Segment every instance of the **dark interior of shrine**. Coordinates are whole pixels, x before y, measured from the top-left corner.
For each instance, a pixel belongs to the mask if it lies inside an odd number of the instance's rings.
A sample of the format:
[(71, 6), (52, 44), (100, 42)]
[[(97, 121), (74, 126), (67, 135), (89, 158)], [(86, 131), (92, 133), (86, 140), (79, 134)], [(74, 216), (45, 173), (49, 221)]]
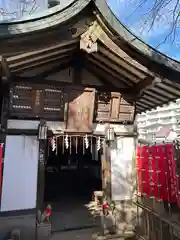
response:
[(52, 226), (56, 229), (73, 228), (91, 225), (90, 214), (87, 206), (92, 200), (94, 190), (99, 192), (102, 188), (101, 173), (101, 152), (97, 151), (96, 140), (94, 139), (89, 142), (87, 147), (82, 140), (84, 138), (72, 139), (67, 148), (64, 140), (56, 142), (56, 147), (54, 150), (51, 142), (48, 147), (48, 154), (45, 175), (45, 185), (44, 200), (46, 204), (51, 204), (52, 208)]

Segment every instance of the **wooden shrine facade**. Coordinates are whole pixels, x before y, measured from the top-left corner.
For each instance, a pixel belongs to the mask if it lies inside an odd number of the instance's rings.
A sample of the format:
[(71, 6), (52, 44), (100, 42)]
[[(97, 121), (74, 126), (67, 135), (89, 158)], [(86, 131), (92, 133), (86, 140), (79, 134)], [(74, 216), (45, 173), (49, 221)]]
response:
[(56, 86), (44, 84), (33, 84), (29, 83), (20, 83), (12, 84), (10, 88), (9, 118), (32, 120), (43, 119), (50, 121), (65, 121), (66, 129), (75, 132), (92, 132), (92, 122), (100, 123), (98, 122), (105, 123), (109, 122), (114, 123), (125, 123), (132, 124), (134, 119), (135, 110), (135, 106), (127, 102), (120, 93), (106, 92), (98, 91), (94, 88), (87, 88), (71, 86), (67, 87), (60, 84)]
[[(60, 129), (62, 134), (81, 133), (85, 134), (93, 132), (94, 125), (104, 126), (102, 135), (106, 134), (104, 130), (107, 125), (119, 127), (119, 135), (125, 138), (125, 130), (131, 140), (134, 151), (137, 135), (132, 125), (136, 114), (146, 111), (174, 100), (180, 97), (180, 64), (153, 49), (130, 32), (114, 15), (109, 8), (105, 0), (69, 0), (66, 5), (59, 5), (49, 10), (42, 16), (33, 16), (26, 19), (0, 24), (0, 83), (1, 131), (3, 136), (1, 140), (6, 148), (6, 139), (31, 136), (35, 138), (31, 143), (36, 143), (38, 154), (34, 156), (36, 164), (35, 168), (38, 173), (38, 179), (28, 170), (28, 176), (33, 177), (34, 185), (33, 193), (35, 199), (32, 206), (26, 206), (26, 210), (32, 210), (32, 216), (26, 214), (26, 221), (24, 221), (25, 215), (20, 219), (16, 209), (16, 218), (1, 218), (0, 238), (4, 239), (16, 221), (20, 225), (26, 239), (35, 239), (36, 214), (37, 206), (36, 197), (43, 195), (44, 173), (44, 162), (45, 144), (44, 139), (37, 139), (39, 122), (43, 119), (52, 125), (64, 126)], [(110, 200), (111, 188), (111, 144), (107, 143), (102, 158), (102, 169), (104, 173), (103, 179), (105, 183), (104, 189)], [(125, 215), (129, 216), (129, 211), (135, 208), (128, 203)], [(16, 152), (12, 141), (8, 150)], [(24, 145), (20, 144), (18, 149), (24, 153)], [(16, 161), (24, 161), (21, 156), (16, 157)], [(14, 163), (14, 157), (8, 157)], [(11, 121), (11, 128), (7, 126)], [(25, 150), (29, 151), (28, 144)]]

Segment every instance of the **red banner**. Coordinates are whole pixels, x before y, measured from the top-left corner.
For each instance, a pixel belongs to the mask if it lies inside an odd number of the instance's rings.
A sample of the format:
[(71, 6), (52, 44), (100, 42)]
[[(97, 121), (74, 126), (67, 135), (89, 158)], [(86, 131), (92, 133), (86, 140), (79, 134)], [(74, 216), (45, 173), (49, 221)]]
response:
[(137, 150), (138, 162), (137, 161), (138, 168), (139, 186), (139, 192), (142, 194), (150, 196), (150, 185), (147, 183), (149, 183), (148, 160), (148, 147), (146, 146), (138, 146)]
[(3, 164), (1, 163), (3, 163), (2, 159), (3, 155), (2, 152), (3, 154), (3, 144), (0, 144), (0, 195), (1, 197), (2, 187), (2, 172), (3, 168), (2, 170)]
[(154, 197), (158, 200), (166, 200), (169, 202), (177, 202), (180, 207), (180, 194), (178, 193), (179, 185), (179, 177), (177, 174), (175, 154), (174, 144), (162, 144), (160, 145), (155, 145), (151, 146), (139, 145), (137, 148), (137, 161), (138, 177), (139, 191), (141, 195), (145, 195), (149, 197)]

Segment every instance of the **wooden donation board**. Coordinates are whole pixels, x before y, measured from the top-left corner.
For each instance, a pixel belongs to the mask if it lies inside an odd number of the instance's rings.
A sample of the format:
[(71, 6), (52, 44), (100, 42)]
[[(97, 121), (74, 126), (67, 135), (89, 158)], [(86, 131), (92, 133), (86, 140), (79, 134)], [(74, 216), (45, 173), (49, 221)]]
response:
[(11, 87), (10, 94), (10, 115), (11, 117), (34, 118), (42, 118), (62, 120), (64, 119), (64, 100), (66, 95), (65, 94), (62, 90), (61, 88), (47, 85), (39, 85), (33, 84), (27, 83), (29, 84), (15, 84)]
[(69, 132), (82, 132), (80, 133), (87, 132), (91, 132), (92, 130), (93, 119), (94, 111), (95, 91), (92, 89), (85, 89), (81, 90), (73, 89), (68, 95), (68, 105), (67, 114), (66, 131)]

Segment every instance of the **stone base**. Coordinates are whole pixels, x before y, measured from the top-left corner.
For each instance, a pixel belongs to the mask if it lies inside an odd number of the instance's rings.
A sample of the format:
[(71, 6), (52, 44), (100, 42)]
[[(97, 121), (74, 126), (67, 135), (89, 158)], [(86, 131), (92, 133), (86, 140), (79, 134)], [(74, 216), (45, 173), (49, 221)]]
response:
[(36, 234), (36, 239), (39, 240), (49, 240), (51, 236), (51, 224), (49, 223), (37, 223)]
[(116, 225), (117, 233), (121, 234), (121, 233), (125, 234), (126, 233), (128, 234), (134, 232), (135, 229), (137, 224), (137, 208), (130, 199), (130, 201), (125, 200), (127, 201), (122, 201), (116, 202), (116, 205), (114, 213)]
[(33, 215), (29, 215), (15, 216), (0, 217), (0, 240), (7, 239), (10, 237), (11, 233), (14, 229), (20, 229), (21, 239), (24, 239), (29, 240), (36, 239), (36, 214), (31, 214)]
[(104, 231), (105, 235), (108, 234), (113, 235), (111, 236), (116, 235), (125, 237), (125, 236), (129, 237), (130, 236), (134, 236), (134, 234), (137, 224), (137, 208), (133, 203), (132, 201), (116, 201), (115, 204), (115, 209), (111, 211), (108, 212), (110, 213), (106, 216), (103, 216), (102, 219), (103, 220), (102, 223), (104, 227)]

